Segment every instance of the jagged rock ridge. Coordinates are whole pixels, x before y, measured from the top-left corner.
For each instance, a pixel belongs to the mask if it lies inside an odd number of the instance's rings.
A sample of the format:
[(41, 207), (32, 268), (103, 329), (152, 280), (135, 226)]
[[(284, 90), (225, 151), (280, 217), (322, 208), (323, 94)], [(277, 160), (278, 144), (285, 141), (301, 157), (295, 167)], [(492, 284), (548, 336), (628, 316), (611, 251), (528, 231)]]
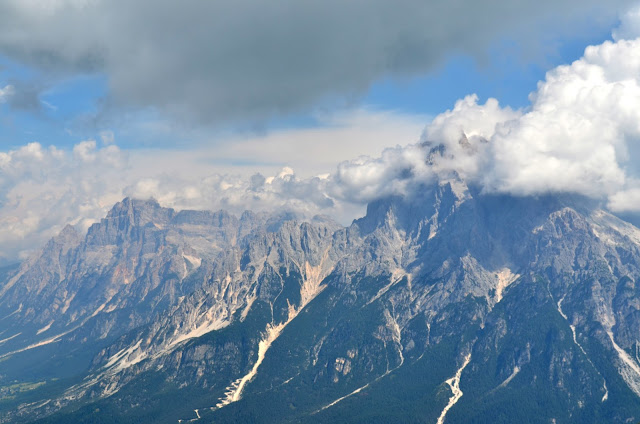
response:
[[(218, 422), (330, 422), (348, 417), (351, 422), (623, 422), (640, 420), (640, 291), (640, 230), (598, 208), (592, 201), (574, 196), (512, 197), (480, 194), (456, 178), (421, 188), (410, 197), (389, 197), (369, 204), (367, 215), (345, 228), (323, 218), (309, 222), (245, 213), (240, 219), (223, 212), (172, 211), (152, 202), (124, 199), (83, 238), (68, 227), (37, 256), (24, 263), (2, 287), (2, 321), (0, 353), (5, 363), (25, 367), (44, 349), (60, 362), (69, 349), (87, 360), (68, 373), (84, 378), (65, 380), (51, 392), (38, 396), (38, 389), (6, 413), (8, 421), (40, 419), (44, 422), (90, 422), (96, 409), (111, 411), (120, 419), (139, 422), (213, 421)], [(1, 371), (7, 380), (19, 374)]]

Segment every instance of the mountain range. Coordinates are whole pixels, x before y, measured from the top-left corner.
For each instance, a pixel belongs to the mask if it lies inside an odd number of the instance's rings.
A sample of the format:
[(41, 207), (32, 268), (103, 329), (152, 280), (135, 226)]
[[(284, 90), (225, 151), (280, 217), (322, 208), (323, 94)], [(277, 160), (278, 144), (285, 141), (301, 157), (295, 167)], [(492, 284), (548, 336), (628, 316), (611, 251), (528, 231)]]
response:
[(640, 421), (640, 229), (602, 209), (597, 201), (568, 193), (523, 197), (485, 193), (455, 176), (424, 184), (403, 195), (383, 197), (368, 204), (366, 215), (345, 227), (322, 215), (306, 221), (293, 214), (244, 213), (238, 217), (223, 211), (175, 211), (152, 200), (124, 199), (83, 235), (69, 226), (23, 263), (0, 270), (0, 423), (28, 422), (47, 423), (341, 423), (631, 423)]

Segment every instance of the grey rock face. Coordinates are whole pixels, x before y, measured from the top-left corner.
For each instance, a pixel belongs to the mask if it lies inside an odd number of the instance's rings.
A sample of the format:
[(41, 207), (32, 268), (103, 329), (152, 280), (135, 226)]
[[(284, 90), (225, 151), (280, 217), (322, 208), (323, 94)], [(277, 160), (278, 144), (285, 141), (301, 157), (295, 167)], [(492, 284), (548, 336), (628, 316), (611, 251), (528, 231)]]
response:
[(2, 346), (7, 351), (16, 350), (78, 328), (101, 339), (117, 336), (150, 320), (156, 314), (175, 304), (180, 296), (193, 292), (196, 284), (206, 276), (214, 258), (236, 243), (241, 222), (224, 212), (215, 213), (188, 211), (177, 213), (170, 209), (162, 208), (154, 201), (141, 201), (125, 199), (111, 210), (105, 219), (91, 227), (84, 239), (68, 226), (46, 245), (40, 254), (26, 261), (17, 272), (2, 288), (2, 313), (12, 314), (5, 332), (16, 331), (19, 335)]
[[(305, 223), (290, 216), (269, 216), (244, 213), (239, 219), (224, 212), (174, 211), (151, 201), (123, 200), (83, 238), (69, 227), (17, 271), (0, 290), (4, 327), (0, 352), (6, 363), (25, 364), (40, 349), (60, 345), (57, 355), (69, 346), (91, 358), (79, 372), (85, 379), (68, 383), (42, 402), (21, 404), (7, 413), (8, 419), (48, 417), (55, 421), (87, 419), (88, 410), (74, 408), (85, 401), (121, 411), (125, 419), (135, 412), (169, 422), (189, 418), (189, 410), (198, 409), (197, 416), (218, 422), (331, 422), (348, 416), (352, 420), (478, 422), (623, 422), (640, 419), (640, 286), (640, 230), (600, 209), (589, 200), (571, 196), (520, 198), (480, 194), (456, 178), (416, 189), (412, 196), (381, 199), (368, 206), (367, 215), (345, 228), (322, 216)], [(255, 418), (266, 404), (278, 413)]]

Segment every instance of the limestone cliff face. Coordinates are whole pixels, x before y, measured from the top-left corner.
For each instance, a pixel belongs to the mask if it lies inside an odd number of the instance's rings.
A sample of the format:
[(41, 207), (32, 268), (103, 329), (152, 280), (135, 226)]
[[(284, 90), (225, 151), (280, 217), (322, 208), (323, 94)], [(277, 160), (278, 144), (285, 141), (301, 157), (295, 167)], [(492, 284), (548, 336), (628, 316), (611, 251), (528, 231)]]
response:
[[(456, 178), (420, 188), (409, 197), (388, 197), (369, 204), (367, 215), (345, 228), (323, 217), (306, 222), (284, 215), (270, 216), (247, 213), (238, 218), (224, 212), (172, 211), (153, 202), (125, 199), (83, 237), (68, 227), (39, 254), (23, 264), (1, 288), (0, 363), (24, 367), (42, 359), (41, 348), (51, 353), (51, 360), (62, 364), (70, 351), (87, 360), (73, 372), (85, 378), (67, 383), (39, 402), (22, 403), (7, 413), (8, 420), (51, 416), (49, 422), (90, 419), (89, 409), (75, 409), (86, 402), (121, 413), (121, 418), (154, 422), (199, 419), (221, 422), (332, 422), (344, 416), (364, 422), (554, 422), (622, 422), (640, 420), (640, 230), (598, 208), (593, 202), (574, 196), (515, 197), (481, 194)], [(268, 405), (275, 414), (257, 414)], [(13, 379), (20, 372), (5, 372)]]
[(214, 259), (235, 244), (243, 222), (224, 212), (204, 212), (186, 211), (177, 213), (170, 209), (160, 207), (157, 202), (126, 199), (114, 206), (105, 219), (91, 227), (84, 237), (78, 235), (72, 227), (66, 227), (60, 235), (50, 241), (39, 254), (22, 264), (18, 271), (1, 289), (3, 316), (9, 315), (7, 333), (12, 329), (21, 334), (1, 346), (7, 351), (18, 349), (78, 328), (90, 335), (86, 342), (96, 337), (102, 339), (118, 336), (131, 329), (150, 321), (155, 314), (160, 313), (176, 303), (179, 297), (192, 292), (208, 274)]

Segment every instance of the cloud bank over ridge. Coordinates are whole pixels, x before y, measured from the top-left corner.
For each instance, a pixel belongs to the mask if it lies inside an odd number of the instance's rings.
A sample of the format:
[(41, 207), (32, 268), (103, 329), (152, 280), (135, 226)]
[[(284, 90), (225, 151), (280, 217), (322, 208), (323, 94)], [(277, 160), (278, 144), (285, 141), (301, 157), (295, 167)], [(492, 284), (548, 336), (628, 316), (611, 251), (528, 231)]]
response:
[[(426, 129), (424, 138), (444, 143), (451, 149), (459, 151), (455, 162), (450, 167), (458, 169), (467, 180), (479, 184), (484, 191), (528, 195), (555, 192), (575, 192), (592, 197), (609, 199), (609, 207), (615, 211), (628, 211), (640, 209), (640, 205), (625, 196), (636, 192), (640, 186), (638, 160), (640, 152), (640, 39), (619, 39), (587, 47), (582, 58), (569, 65), (560, 66), (548, 72), (546, 78), (530, 96), (531, 104), (526, 110), (516, 111), (500, 108), (496, 100), (490, 99), (483, 105), (477, 105), (477, 98), (470, 96), (458, 102), (454, 109), (439, 116)], [(474, 144), (477, 150), (472, 154), (462, 151), (457, 141), (463, 132), (472, 136), (477, 135), (488, 142)], [(623, 27), (627, 36), (640, 36), (639, 32), (629, 30), (640, 26), (640, 14), (634, 9), (623, 18)]]
[[(456, 174), (488, 193), (506, 193), (517, 195), (570, 192), (601, 199), (615, 212), (640, 212), (640, 107), (640, 9), (634, 9), (624, 16), (612, 40), (586, 49), (581, 59), (551, 70), (530, 97), (531, 105), (521, 111), (503, 107), (494, 98), (480, 104), (476, 95), (470, 95), (458, 101), (453, 108), (435, 117), (424, 130), (421, 142), (386, 149), (379, 156), (364, 156), (342, 162), (331, 172), (310, 177), (296, 175), (295, 170), (286, 167), (277, 172), (244, 175), (212, 174), (211, 168), (198, 162), (204, 153), (198, 150), (175, 159), (174, 152), (137, 153), (121, 151), (110, 135), (100, 144), (89, 139), (66, 151), (34, 143), (0, 154), (0, 238), (3, 248), (1, 255), (8, 259), (27, 254), (70, 221), (83, 227), (101, 217), (110, 206), (124, 196), (155, 197), (164, 205), (180, 208), (212, 209), (223, 208), (236, 212), (246, 208), (258, 210), (293, 210), (308, 216), (318, 213), (331, 214), (345, 222), (361, 213), (366, 203), (380, 196), (409, 192), (414, 187)], [(428, 149), (439, 144), (446, 146), (446, 154), (429, 164), (426, 160)], [(157, 171), (162, 154), (167, 162), (174, 161), (183, 163), (181, 170)], [(346, 132), (351, 137), (357, 137), (358, 132)]]

